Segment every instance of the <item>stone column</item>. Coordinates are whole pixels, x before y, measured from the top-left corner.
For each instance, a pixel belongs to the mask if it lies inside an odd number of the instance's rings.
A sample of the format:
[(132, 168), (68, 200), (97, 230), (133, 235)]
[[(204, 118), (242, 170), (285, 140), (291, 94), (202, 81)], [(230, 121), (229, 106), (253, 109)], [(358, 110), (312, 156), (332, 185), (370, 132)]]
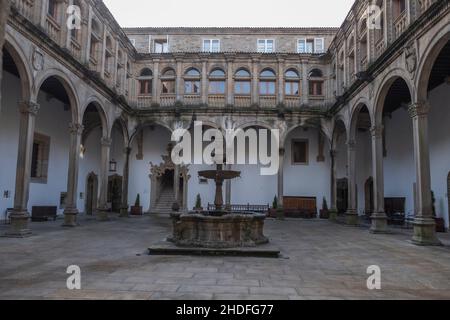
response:
[(77, 194), (79, 162), (80, 153), (81, 139), (84, 127), (80, 124), (76, 123), (71, 123), (69, 127), (70, 131), (70, 143), (69, 160), (67, 188), (67, 193), (66, 206), (64, 212), (64, 227), (73, 227), (77, 226), (76, 216), (78, 215), (77, 204)]
[(284, 206), (284, 163), (285, 149), (280, 147), (279, 152), (279, 161), (278, 180), (277, 178), (278, 184), (278, 189), (277, 187), (278, 193), (278, 204), (279, 208), (283, 208)]
[(227, 84), (226, 103), (228, 105), (233, 105), (234, 103), (234, 90), (233, 71), (233, 59), (229, 58), (228, 60), (227, 58)]
[[(229, 179), (227, 179), (225, 183), (225, 209), (231, 211), (231, 180)], [(232, 170), (232, 166), (229, 164), (226, 165), (226, 170)]]
[(128, 196), (129, 174), (129, 160), (132, 149), (131, 147), (126, 147), (124, 150), (124, 158), (125, 160), (123, 170), (122, 194), (122, 203), (120, 215), (122, 217), (127, 217), (129, 216), (128, 207), (129, 209), (128, 200)]
[(155, 59), (153, 65), (153, 74), (152, 91), (153, 103), (155, 104), (159, 104), (160, 102), (160, 89), (159, 81), (160, 83), (159, 74), (159, 60), (157, 59)]
[(34, 137), (35, 119), (39, 109), (39, 104), (29, 101), (19, 103), (20, 118), (19, 133), (19, 139), (16, 176), (14, 206), (14, 210), (10, 217), (11, 221), (11, 225), (9, 230), (6, 234), (6, 236), (13, 237), (25, 237), (30, 235), (31, 231), (28, 227), (28, 222), (29, 216), (28, 209), (29, 189), (31, 173), (32, 153)]
[(384, 186), (383, 151), (383, 126), (377, 126), (371, 128), (372, 142), (372, 159), (373, 181), (374, 210), (371, 217), (372, 223), (370, 231), (372, 233), (387, 233), (387, 217), (384, 210)]
[(336, 160), (337, 154), (336, 150), (332, 150), (330, 151), (331, 171), (331, 176), (330, 180), (331, 184), (330, 198), (331, 200), (330, 207), (331, 211), (337, 211), (337, 199), (336, 197), (337, 193), (336, 172)]
[(207, 75), (208, 77), (207, 64), (207, 60), (203, 60), (202, 63), (202, 69), (201, 88), (201, 96), (202, 104), (207, 105), (208, 103), (208, 80)]
[(101, 158), (100, 181), (100, 191), (99, 198), (98, 219), (101, 221), (109, 221), (108, 212), (109, 209), (107, 203), (108, 181), (108, 176), (110, 153), (110, 149), (112, 142), (112, 138), (101, 138)]
[(277, 105), (280, 104), (284, 103), (284, 61), (283, 59), (279, 59), (278, 62), (278, 66), (277, 89)]
[(433, 216), (431, 190), (430, 158), (429, 154), (428, 121), (428, 114), (430, 106), (428, 102), (419, 102), (411, 105), (409, 110), (413, 123), (414, 149), (414, 155), (416, 171), (416, 197), (417, 205), (416, 212), (417, 212), (414, 223), (414, 230), (413, 243), (420, 245), (439, 245), (440, 243), (436, 235), (435, 220)]
[[(6, 28), (6, 25), (10, 10), (10, 0), (0, 0), (0, 89), (1, 87), (3, 62), (3, 51), (2, 49), (4, 44)], [(1, 89), (0, 91), (0, 111), (1, 109)]]
[(179, 194), (180, 186), (180, 166), (178, 165), (176, 165), (174, 171), (174, 199), (175, 197), (174, 206), (176, 203), (178, 209), (179, 208), (180, 208)]
[(182, 102), (184, 97), (184, 91), (182, 77), (183, 68), (183, 63), (182, 59), (178, 58), (176, 61), (176, 101)]
[(356, 177), (355, 173), (356, 169), (355, 167), (356, 153), (356, 143), (353, 139), (347, 142), (348, 162), (348, 166), (347, 170), (348, 180), (348, 209), (346, 215), (346, 223), (349, 225), (358, 225), (358, 217), (356, 205)]
[(253, 59), (252, 62), (252, 97), (251, 101), (252, 105), (259, 105), (259, 73), (258, 75), (259, 69), (259, 60), (257, 59)]

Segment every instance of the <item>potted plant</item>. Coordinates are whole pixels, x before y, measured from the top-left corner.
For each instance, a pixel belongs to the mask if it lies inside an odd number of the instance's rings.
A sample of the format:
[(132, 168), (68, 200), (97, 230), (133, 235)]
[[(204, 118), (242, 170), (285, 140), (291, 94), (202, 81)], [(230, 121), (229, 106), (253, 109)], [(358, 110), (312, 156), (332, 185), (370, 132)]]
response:
[(269, 216), (272, 217), (276, 217), (276, 211), (278, 207), (278, 199), (276, 195), (273, 200), (272, 205), (269, 209)]
[(197, 212), (201, 212), (203, 211), (202, 202), (200, 194), (197, 194), (195, 205), (195, 206), (193, 210)]
[(323, 199), (322, 209), (320, 211), (320, 218), (323, 219), (329, 219), (329, 211), (327, 201), (325, 197)]
[(142, 215), (143, 213), (143, 209), (141, 205), (140, 204), (140, 194), (137, 194), (136, 201), (134, 206), (131, 206), (130, 211), (131, 215)]
[(436, 226), (436, 232), (440, 232), (444, 233), (445, 231), (445, 220), (442, 218), (438, 218), (436, 214), (436, 210), (435, 203), (436, 202), (435, 195), (433, 191), (431, 191), (432, 203), (432, 213), (435, 220)]

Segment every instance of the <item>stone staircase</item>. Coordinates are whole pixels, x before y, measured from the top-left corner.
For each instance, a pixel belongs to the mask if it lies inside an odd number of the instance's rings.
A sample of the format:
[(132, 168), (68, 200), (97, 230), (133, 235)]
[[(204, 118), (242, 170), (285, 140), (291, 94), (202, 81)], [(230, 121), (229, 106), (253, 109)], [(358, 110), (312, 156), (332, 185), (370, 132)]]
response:
[(162, 190), (159, 199), (158, 199), (154, 208), (151, 213), (160, 214), (165, 214), (169, 215), (172, 211), (172, 206), (175, 200), (175, 198), (173, 188), (167, 188)]

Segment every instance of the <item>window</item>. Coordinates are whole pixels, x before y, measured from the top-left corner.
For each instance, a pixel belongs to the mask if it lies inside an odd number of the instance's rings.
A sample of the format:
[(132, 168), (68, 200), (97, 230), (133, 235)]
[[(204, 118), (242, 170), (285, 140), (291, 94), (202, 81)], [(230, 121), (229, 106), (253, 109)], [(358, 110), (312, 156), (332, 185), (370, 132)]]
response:
[(250, 95), (251, 93), (251, 76), (250, 72), (245, 69), (239, 69), (235, 74), (235, 81), (234, 90), (235, 94), (240, 95)]
[(261, 72), (260, 77), (260, 94), (263, 95), (275, 95), (276, 93), (276, 76), (275, 72), (270, 69), (266, 69)]
[(394, 19), (398, 18), (401, 14), (403, 14), (406, 9), (406, 0), (394, 0), (393, 6), (394, 8)]
[(168, 41), (167, 39), (156, 39), (158, 40), (154, 40), (154, 53), (167, 53), (169, 52)]
[(225, 94), (225, 79), (226, 75), (224, 71), (221, 69), (215, 69), (210, 73), (209, 78), (209, 93), (212, 94)]
[(208, 40), (203, 40), (203, 52), (208, 52), (215, 53), (220, 52), (220, 40), (216, 39), (206, 39)]
[(49, 159), (50, 141), (50, 137), (41, 134), (35, 133), (34, 135), (34, 139), (32, 153), (31, 176), (31, 182), (38, 183), (47, 183), (48, 168)]
[(57, 20), (58, 16), (58, 2), (55, 0), (49, 0), (48, 5), (48, 15), (50, 16), (55, 20)]
[(297, 49), (298, 53), (310, 53), (308, 54), (317, 53), (324, 53), (325, 51), (324, 38), (316, 38), (312, 39), (299, 39), (298, 41), (298, 45)]
[(200, 94), (201, 82), (200, 83), (201, 74), (197, 69), (194, 68), (188, 69), (185, 74), (185, 94)]
[(257, 41), (257, 52), (262, 53), (270, 53), (274, 52), (275, 48), (274, 47), (274, 40), (268, 39), (262, 39)]
[(162, 74), (161, 78), (161, 82), (162, 86), (161, 91), (162, 94), (174, 94), (175, 92), (175, 82), (176, 74), (174, 70), (172, 69), (168, 69)]
[(313, 69), (309, 74), (309, 95), (314, 96), (323, 96), (323, 74), (321, 70), (317, 69)]
[(139, 81), (139, 94), (142, 95), (151, 95), (152, 93), (152, 89), (153, 75), (151, 70), (147, 68), (146, 68), (142, 70), (138, 79)]
[(300, 79), (299, 75), (297, 71), (293, 69), (291, 69), (285, 72), (285, 95), (290, 96), (298, 96), (300, 93)]
[(309, 162), (309, 144), (308, 140), (292, 140), (291, 151), (291, 157), (292, 165), (307, 165)]

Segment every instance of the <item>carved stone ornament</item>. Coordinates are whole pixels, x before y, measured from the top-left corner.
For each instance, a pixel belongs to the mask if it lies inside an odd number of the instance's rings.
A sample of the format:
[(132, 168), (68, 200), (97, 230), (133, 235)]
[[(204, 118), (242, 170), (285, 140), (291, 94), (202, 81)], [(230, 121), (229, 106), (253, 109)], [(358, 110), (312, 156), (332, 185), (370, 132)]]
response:
[(44, 56), (42, 52), (37, 48), (34, 48), (32, 56), (32, 63), (33, 67), (36, 71), (40, 71), (43, 70), (44, 64)]
[[(171, 156), (173, 145), (169, 143), (167, 150), (167, 155), (162, 155), (163, 162), (161, 164), (157, 165), (156, 165), (151, 162), (150, 163), (150, 175), (153, 177), (158, 178), (162, 176), (163, 176), (166, 171), (171, 170), (175, 171), (175, 165), (172, 160)], [(180, 165), (179, 168), (180, 177), (183, 177), (187, 182), (190, 178), (188, 165)]]
[(417, 58), (418, 60), (416, 45), (412, 42), (405, 47), (405, 59), (406, 69), (407, 69), (409, 73), (413, 75), (416, 70), (417, 66)]

